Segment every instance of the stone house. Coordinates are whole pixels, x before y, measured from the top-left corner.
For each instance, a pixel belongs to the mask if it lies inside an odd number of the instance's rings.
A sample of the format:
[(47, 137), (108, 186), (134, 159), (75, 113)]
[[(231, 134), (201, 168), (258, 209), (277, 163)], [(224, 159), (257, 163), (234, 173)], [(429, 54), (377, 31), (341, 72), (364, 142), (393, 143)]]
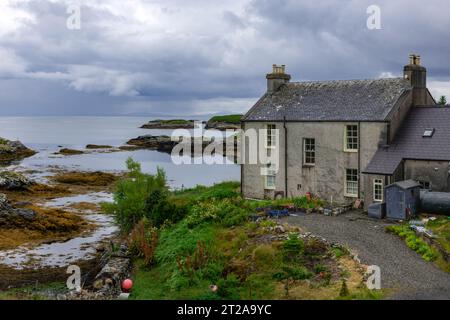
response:
[[(410, 54), (410, 63), (404, 67), (404, 76), (400, 78), (331, 81), (291, 82), (291, 76), (285, 73), (285, 66), (273, 66), (273, 72), (267, 75), (267, 91), (245, 115), (242, 121), (242, 129), (262, 129), (266, 134), (265, 141), (257, 146), (263, 146), (269, 152), (276, 147), (279, 153), (279, 170), (270, 170), (270, 164), (249, 164), (245, 162), (241, 165), (241, 188), (244, 196), (250, 198), (296, 197), (309, 192), (321, 198), (341, 203), (349, 203), (362, 198), (366, 206), (374, 202), (383, 201), (385, 186), (393, 182), (406, 179), (416, 179), (426, 188), (449, 191), (450, 149), (450, 108), (437, 106), (426, 85), (426, 70), (420, 63), (420, 56)], [(249, 140), (244, 138), (243, 146), (249, 150)], [(269, 168), (265, 174), (261, 174), (261, 167)], [(279, 136), (278, 141), (272, 137), (276, 132)]]

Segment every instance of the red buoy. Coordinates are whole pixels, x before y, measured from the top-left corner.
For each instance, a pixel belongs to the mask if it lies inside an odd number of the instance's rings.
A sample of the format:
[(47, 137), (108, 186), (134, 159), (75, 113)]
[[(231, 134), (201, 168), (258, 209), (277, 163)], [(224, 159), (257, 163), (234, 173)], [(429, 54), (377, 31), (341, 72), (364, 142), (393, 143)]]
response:
[(130, 291), (132, 289), (133, 283), (131, 279), (125, 279), (122, 283), (122, 289), (126, 292)]

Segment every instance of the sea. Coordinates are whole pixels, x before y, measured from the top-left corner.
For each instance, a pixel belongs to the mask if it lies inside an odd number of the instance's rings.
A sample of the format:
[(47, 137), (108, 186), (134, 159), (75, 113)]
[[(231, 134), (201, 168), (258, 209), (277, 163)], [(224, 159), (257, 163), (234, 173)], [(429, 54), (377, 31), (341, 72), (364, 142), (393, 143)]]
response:
[[(168, 183), (172, 189), (188, 188), (198, 185), (212, 185), (219, 182), (233, 180), (237, 182), (240, 178), (240, 170), (239, 166), (227, 160), (219, 161), (215, 164), (206, 164), (202, 161), (193, 161), (189, 164), (175, 164), (170, 154), (149, 150), (124, 151), (116, 152), (90, 152), (79, 155), (65, 156), (54, 154), (62, 148), (84, 150), (87, 144), (106, 145), (117, 147), (124, 145), (129, 139), (148, 134), (155, 135), (172, 135), (173, 130), (163, 129), (141, 129), (140, 126), (153, 119), (149, 117), (120, 117), (98, 116), (55, 116), (51, 117), (0, 117), (0, 137), (12, 140), (19, 140), (28, 147), (39, 153), (7, 167), (19, 171), (34, 172), (38, 175), (44, 175), (53, 168), (77, 171), (97, 171), (116, 172), (126, 170), (125, 160), (130, 157), (141, 163), (142, 170), (147, 173), (155, 173), (158, 167), (163, 168), (168, 178)], [(194, 134), (193, 130), (189, 131)]]

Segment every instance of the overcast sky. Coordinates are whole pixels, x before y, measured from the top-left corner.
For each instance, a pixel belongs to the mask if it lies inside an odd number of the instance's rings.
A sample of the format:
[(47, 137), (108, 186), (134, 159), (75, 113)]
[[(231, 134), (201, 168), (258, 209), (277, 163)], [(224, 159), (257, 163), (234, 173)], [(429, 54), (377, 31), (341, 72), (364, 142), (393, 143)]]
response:
[[(272, 63), (285, 64), (294, 81), (373, 78), (400, 76), (411, 52), (421, 54), (423, 63), (428, 69), (428, 85), (434, 96), (447, 95), (450, 101), (450, 1), (446, 0), (315, 0), (111, 0), (0, 0), (0, 115), (204, 115), (208, 114), (246, 112), (265, 90), (265, 74), (270, 72)], [(381, 8), (381, 30), (368, 30), (366, 8), (373, 3)], [(81, 30), (67, 29), (68, 8), (72, 4), (80, 4)]]

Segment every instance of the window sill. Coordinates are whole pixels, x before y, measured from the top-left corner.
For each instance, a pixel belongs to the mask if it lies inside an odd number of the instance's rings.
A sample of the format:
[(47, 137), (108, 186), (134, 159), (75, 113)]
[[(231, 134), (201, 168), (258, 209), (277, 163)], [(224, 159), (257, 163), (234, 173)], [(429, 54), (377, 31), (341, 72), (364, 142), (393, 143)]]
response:
[(358, 195), (350, 194), (344, 194), (345, 197), (352, 198), (358, 198)]
[(356, 149), (344, 149), (343, 151), (347, 153), (356, 153), (359, 151)]
[(264, 189), (264, 190), (271, 191), (276, 190), (276, 187), (267, 187), (267, 185)]
[(315, 167), (315, 164), (303, 164), (302, 167), (308, 168)]

